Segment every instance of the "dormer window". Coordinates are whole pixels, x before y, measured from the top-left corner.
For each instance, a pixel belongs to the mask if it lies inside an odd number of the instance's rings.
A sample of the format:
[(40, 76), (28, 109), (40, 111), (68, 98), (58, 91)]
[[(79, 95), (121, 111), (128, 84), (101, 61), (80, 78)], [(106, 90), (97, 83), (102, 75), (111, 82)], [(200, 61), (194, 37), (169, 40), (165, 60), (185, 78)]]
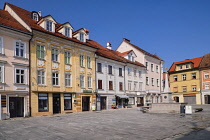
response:
[(131, 57), (133, 62), (134, 62), (134, 57), (133, 56)]
[(179, 69), (182, 70), (182, 65), (181, 66), (180, 64)]
[(46, 30), (53, 32), (52, 31), (52, 21), (47, 20), (46, 23)]
[(65, 28), (65, 36), (70, 37), (70, 28), (66, 27)]
[(37, 21), (38, 21), (38, 14), (37, 13), (33, 13), (33, 19)]
[(80, 41), (84, 42), (84, 34), (82, 33), (79, 34), (80, 40)]

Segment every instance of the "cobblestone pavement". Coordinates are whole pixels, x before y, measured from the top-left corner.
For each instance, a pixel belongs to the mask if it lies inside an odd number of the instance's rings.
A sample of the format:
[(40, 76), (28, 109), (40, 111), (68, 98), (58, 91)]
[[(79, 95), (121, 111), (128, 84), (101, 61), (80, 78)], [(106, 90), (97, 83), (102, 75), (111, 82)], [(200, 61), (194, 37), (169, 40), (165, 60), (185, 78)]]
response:
[(202, 134), (207, 134), (204, 136), (208, 137), (210, 122), (210, 112), (203, 112), (192, 115), (181, 116), (180, 114), (155, 114), (143, 113), (137, 110), (137, 108), (130, 109), (124, 109), (110, 110), (95, 112), (86, 112), (66, 114), (61, 114), (52, 116), (48, 116), (25, 118), (19, 118), (10, 120), (6, 120), (0, 121), (0, 140), (14, 140), (12, 139), (20, 140), (24, 140), (28, 139), (35, 140), (45, 139), (50, 140), (60, 140), (64, 139), (69, 140), (133, 140), (169, 140), (174, 139), (178, 140), (189, 139), (200, 139)]

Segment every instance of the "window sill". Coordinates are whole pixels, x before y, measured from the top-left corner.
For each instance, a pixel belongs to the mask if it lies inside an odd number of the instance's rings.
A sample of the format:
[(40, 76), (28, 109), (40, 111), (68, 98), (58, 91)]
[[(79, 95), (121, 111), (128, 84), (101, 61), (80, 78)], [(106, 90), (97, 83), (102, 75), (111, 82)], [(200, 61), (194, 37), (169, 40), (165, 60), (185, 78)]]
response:
[(72, 86), (64, 86), (67, 88), (72, 88)]
[(43, 61), (47, 61), (45, 59), (41, 58), (37, 58), (37, 59)]
[(88, 89), (92, 90), (92, 87), (88, 87)]
[(84, 66), (80, 66), (82, 68), (86, 68)]
[(101, 90), (101, 91), (105, 89), (99, 89), (97, 90)]
[(60, 86), (58, 85), (53, 85), (53, 87), (60, 88)]
[(12, 56), (16, 59), (20, 59), (25, 60), (30, 60), (28, 58), (16, 56)]
[(48, 110), (46, 111), (37, 111), (40, 112), (50, 112)]
[(103, 72), (98, 72), (97, 70), (97, 73), (103, 74)]
[(119, 77), (124, 77), (120, 75), (119, 75)]
[(90, 68), (89, 66), (88, 69), (92, 70), (91, 66)]
[(28, 84), (20, 83), (14, 83), (14, 85), (26, 85)]
[(109, 89), (109, 91), (115, 91), (113, 89)]
[(58, 63), (59, 65), (59, 62), (58, 61), (54, 61), (52, 60), (53, 63)]
[(65, 63), (65, 65), (73, 66), (71, 64)]
[(44, 85), (38, 84), (38, 86), (43, 87), (47, 87), (47, 85)]
[(7, 83), (1, 82), (0, 83), (1, 84), (5, 85)]
[(110, 74), (108, 75), (114, 76), (114, 74), (107, 73)]

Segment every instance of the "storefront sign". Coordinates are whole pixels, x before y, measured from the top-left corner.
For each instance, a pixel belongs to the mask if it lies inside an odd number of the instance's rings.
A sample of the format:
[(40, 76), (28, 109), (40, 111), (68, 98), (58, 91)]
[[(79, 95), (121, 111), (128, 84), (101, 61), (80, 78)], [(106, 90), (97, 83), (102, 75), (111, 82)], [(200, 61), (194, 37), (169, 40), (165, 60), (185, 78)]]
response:
[(116, 101), (116, 99), (112, 99), (112, 101)]
[(83, 93), (92, 93), (92, 90), (83, 90)]

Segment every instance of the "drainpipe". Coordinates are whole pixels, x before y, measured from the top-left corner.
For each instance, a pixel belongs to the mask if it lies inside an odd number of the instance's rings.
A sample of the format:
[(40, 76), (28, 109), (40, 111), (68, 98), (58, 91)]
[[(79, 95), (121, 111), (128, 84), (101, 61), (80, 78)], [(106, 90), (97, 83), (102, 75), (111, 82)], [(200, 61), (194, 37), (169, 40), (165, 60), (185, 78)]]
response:
[(199, 78), (200, 82), (200, 95), (201, 97), (200, 96), (201, 100), (201, 106), (203, 104), (202, 91), (202, 73), (199, 68), (199, 72), (200, 76)]
[(33, 31), (32, 29), (31, 39), (30, 37), (29, 44), (29, 75), (28, 73), (29, 77), (29, 114), (27, 115), (31, 116), (31, 43), (33, 36)]

